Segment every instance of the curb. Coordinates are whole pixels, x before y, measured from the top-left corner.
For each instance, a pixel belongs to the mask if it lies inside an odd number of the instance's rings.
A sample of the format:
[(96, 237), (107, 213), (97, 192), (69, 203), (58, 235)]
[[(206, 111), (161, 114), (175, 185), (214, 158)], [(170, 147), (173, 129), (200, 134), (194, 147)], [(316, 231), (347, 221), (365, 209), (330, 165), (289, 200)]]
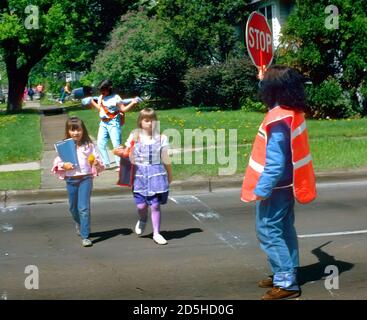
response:
[[(56, 188), (54, 189), (19, 190), (13, 190), (1, 191), (1, 199), (0, 208), (5, 208), (17, 205), (31, 205), (41, 203), (48, 203), (63, 202), (67, 200), (67, 193), (65, 188)], [(188, 180), (176, 181), (171, 184), (170, 188), (170, 192), (190, 192), (194, 191), (199, 192), (211, 192), (215, 189), (235, 187), (239, 187), (242, 183), (243, 176), (239, 176), (231, 179), (220, 179), (216, 178), (204, 179), (200, 179), (196, 178), (196, 181)], [(92, 197), (107, 197), (119, 196), (124, 197), (131, 196), (131, 189), (127, 187), (113, 186), (106, 188), (93, 188)]]
[[(67, 193), (65, 188), (57, 188), (53, 189), (19, 190), (13, 190), (1, 191), (0, 198), (0, 208), (5, 208), (17, 205), (29, 205), (43, 203), (65, 202), (67, 199)], [(199, 177), (192, 178), (196, 180), (183, 180), (173, 182), (170, 188), (170, 192), (212, 192), (219, 189), (228, 188), (237, 188), (240, 190), (243, 179), (243, 174), (234, 176), (220, 178), (216, 177), (210, 178)], [(327, 182), (349, 180), (367, 180), (367, 169), (361, 170), (332, 171), (326, 172), (316, 172), (317, 183)], [(93, 188), (92, 197), (108, 197), (119, 196), (124, 197), (131, 196), (131, 189), (126, 187), (115, 186), (111, 186), (107, 188)]]

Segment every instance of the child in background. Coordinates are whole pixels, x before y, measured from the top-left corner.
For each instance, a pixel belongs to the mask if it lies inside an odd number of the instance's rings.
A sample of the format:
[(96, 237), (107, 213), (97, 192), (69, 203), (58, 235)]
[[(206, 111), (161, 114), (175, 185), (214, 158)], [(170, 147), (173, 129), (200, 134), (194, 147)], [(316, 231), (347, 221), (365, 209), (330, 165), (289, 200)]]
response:
[[(101, 154), (104, 164), (107, 169), (111, 167), (109, 156), (107, 150), (107, 144), (110, 137), (114, 149), (121, 145), (121, 129), (124, 123), (122, 123), (122, 114), (126, 113), (138, 103), (138, 99), (134, 99), (126, 106), (124, 105), (120, 96), (113, 93), (112, 86), (112, 82), (109, 80), (103, 80), (99, 85), (100, 95), (97, 104), (92, 98), (90, 102), (99, 112), (100, 121), (97, 139), (97, 144)], [(115, 155), (116, 166), (119, 166), (120, 158)]]
[(91, 140), (89, 136), (86, 128), (82, 120), (77, 117), (73, 116), (66, 121), (65, 134), (65, 139), (72, 138), (76, 144), (79, 167), (75, 168), (70, 162), (63, 162), (59, 155), (55, 158), (52, 170), (52, 173), (57, 174), (59, 178), (65, 180), (69, 201), (69, 210), (76, 224), (76, 233), (82, 237), (82, 247), (88, 247), (93, 245), (89, 238), (90, 230), (90, 201), (93, 183), (93, 177), (103, 170), (104, 166), (101, 158)]
[(71, 90), (71, 86), (70, 82), (66, 82), (65, 86), (63, 87), (61, 91), (61, 95), (59, 101), (60, 104), (63, 104), (65, 100), (66, 97), (70, 95), (72, 91)]
[(302, 204), (310, 202), (316, 198), (316, 184), (308, 140), (308, 136), (304, 113), (306, 107), (303, 80), (302, 76), (294, 69), (284, 66), (274, 65), (267, 70), (261, 82), (260, 93), (263, 101), (269, 109), (256, 136), (250, 159), (243, 182), (241, 198), (245, 202), (256, 201), (256, 231), (262, 250), (266, 253), (272, 272), (272, 276), (259, 282), (259, 286), (263, 288), (271, 288), (262, 296), (262, 300), (273, 300), (297, 297), (301, 293), (297, 278), (297, 269), (299, 265), (299, 253), (296, 229), (294, 225), (295, 220), (294, 209), (295, 199)]
[[(131, 161), (135, 166), (135, 172), (133, 188), (133, 195), (138, 211), (139, 219), (135, 227), (135, 231), (137, 235), (143, 235), (148, 218), (148, 205), (151, 209), (151, 215), (153, 230), (153, 240), (158, 244), (163, 245), (167, 244), (167, 240), (160, 234), (161, 216), (160, 206), (167, 203), (169, 191), (169, 185), (172, 181), (172, 170), (168, 154), (168, 138), (164, 135), (159, 135), (157, 113), (152, 108), (146, 108), (140, 111), (137, 122), (137, 129), (132, 132), (125, 144), (127, 148), (131, 148), (130, 157)], [(125, 148), (121, 147), (114, 150), (115, 155), (123, 156)]]

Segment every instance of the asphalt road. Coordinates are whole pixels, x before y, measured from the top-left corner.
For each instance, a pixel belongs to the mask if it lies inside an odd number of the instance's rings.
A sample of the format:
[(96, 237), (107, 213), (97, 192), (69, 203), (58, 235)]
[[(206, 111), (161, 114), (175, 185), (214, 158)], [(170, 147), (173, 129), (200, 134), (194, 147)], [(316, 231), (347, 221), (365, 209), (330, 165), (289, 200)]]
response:
[[(143, 237), (139, 238), (133, 231), (137, 218), (134, 204), (131, 197), (92, 198), (92, 239), (95, 245), (89, 249), (81, 247), (80, 238), (75, 234), (73, 222), (67, 210), (67, 202), (40, 204), (0, 209), (0, 299), (166, 299), (170, 300), (203, 299), (248, 300), (259, 299), (266, 289), (257, 288), (257, 282), (269, 273), (265, 256), (259, 248), (254, 230), (254, 204), (243, 204), (239, 199), (239, 190), (225, 189), (211, 193), (172, 193), (169, 203), (163, 207), (162, 232), (169, 244), (161, 247), (153, 242), (150, 222)], [(296, 207), (296, 225), (298, 230), (301, 262), (300, 277), (302, 292), (301, 300), (326, 299), (367, 299), (367, 181), (345, 181), (321, 184), (318, 188), (319, 196), (312, 204)], [(35, 269), (25, 270), (30, 265), (36, 266), (39, 272), (39, 289), (27, 289), (25, 283), (35, 286), (36, 282), (27, 277), (36, 275)], [(336, 265), (339, 277), (332, 280), (326, 279), (325, 268), (330, 265)]]

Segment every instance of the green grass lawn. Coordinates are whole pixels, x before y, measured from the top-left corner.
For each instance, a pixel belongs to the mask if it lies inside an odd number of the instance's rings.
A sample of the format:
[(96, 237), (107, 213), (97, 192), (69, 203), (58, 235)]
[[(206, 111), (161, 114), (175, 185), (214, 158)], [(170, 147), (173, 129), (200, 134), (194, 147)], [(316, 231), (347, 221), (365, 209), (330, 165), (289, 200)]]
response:
[[(162, 132), (168, 129), (176, 129), (179, 134), (179, 140), (171, 139), (172, 148), (180, 148), (184, 146), (184, 138), (188, 131), (198, 129), (203, 131), (207, 129), (217, 137), (217, 130), (223, 129), (226, 134), (225, 148), (194, 151), (178, 154), (173, 157), (173, 167), (175, 179), (181, 179), (193, 176), (217, 176), (220, 169), (233, 169), (231, 173), (242, 174), (246, 168), (253, 140), (264, 115), (259, 113), (248, 113), (241, 111), (224, 111), (202, 112), (191, 107), (179, 109), (163, 110), (158, 112)], [(311, 148), (315, 169), (319, 171), (367, 167), (367, 118), (365, 119), (331, 120), (307, 120), (308, 125)], [(26, 110), (24, 113), (15, 115), (6, 115), (0, 112), (0, 164), (36, 161), (42, 158), (42, 142), (40, 130), (40, 115)], [(40, 170), (18, 172), (0, 173), (0, 190), (9, 189), (28, 189), (39, 188), (40, 182)], [(97, 137), (99, 121), (97, 110), (83, 108), (77, 103), (67, 105), (66, 111), (71, 115), (77, 115), (85, 121), (90, 135)], [(136, 126), (138, 110), (127, 113), (125, 125), (122, 132), (122, 141), (125, 141), (129, 134)], [(228, 144), (228, 135), (229, 129), (237, 129), (237, 148), (229, 149)], [(184, 164), (184, 155), (193, 158)], [(203, 145), (210, 147), (211, 143), (204, 139)], [(199, 156), (203, 156), (202, 164), (198, 163)], [(213, 144), (220, 147), (216, 138)], [(225, 158), (232, 154), (231, 161)], [(213, 160), (214, 164), (210, 164), (207, 160)], [(222, 160), (221, 165), (218, 160)]]
[[(40, 100), (39, 101), (39, 102), (41, 106), (46, 106), (59, 105), (61, 104), (57, 101), (48, 99), (49, 98), (45, 97)], [(68, 100), (69, 101), (65, 101), (62, 105), (64, 107), (77, 107), (81, 105), (81, 102), (77, 100), (76, 101)]]
[[(38, 113), (27, 111), (22, 112), (24, 113), (13, 115), (7, 115), (4, 113), (0, 113), (0, 165), (13, 163), (37, 161), (41, 159), (43, 148), (40, 127), (40, 117)], [(40, 187), (41, 175), (40, 169), (33, 171), (0, 172), (0, 190), (15, 190), (36, 189)]]
[(0, 112), (0, 165), (4, 164), (36, 161), (41, 159), (43, 150), (40, 126), (40, 117), (38, 113), (27, 111), (20, 114), (8, 115)]
[(26, 171), (4, 172), (0, 172), (0, 190), (18, 190), (37, 189), (40, 187), (41, 179), (41, 170), (32, 170), (30, 171)]
[[(367, 119), (348, 119), (346, 120), (307, 120), (312, 154), (314, 161), (314, 166), (317, 171), (363, 167), (367, 166)], [(225, 111), (203, 112), (198, 111), (194, 108), (181, 108), (183, 109), (162, 110), (158, 112), (162, 133), (167, 129), (175, 129), (179, 132), (181, 137), (180, 141), (172, 144), (174, 148), (184, 146), (184, 129), (214, 129), (214, 134), (219, 129), (225, 129), (226, 135), (226, 144), (225, 155), (229, 156), (228, 143), (228, 129), (237, 129), (237, 158), (230, 161), (237, 162), (235, 173), (243, 173), (247, 165), (252, 143), (264, 115), (259, 113), (248, 113), (240, 110), (234, 111)], [(220, 168), (227, 168), (230, 162), (218, 164), (218, 158), (225, 150), (221, 149), (214, 155), (216, 164), (207, 164), (208, 149), (203, 151), (204, 158), (203, 165), (195, 162), (196, 152), (192, 152), (192, 163), (183, 164), (183, 154), (181, 154), (181, 164), (177, 160), (180, 156), (175, 156), (173, 166), (175, 177), (179, 179), (196, 175), (203, 176), (217, 176)], [(89, 109), (79, 109), (70, 110), (70, 114), (77, 115), (84, 120), (91, 136), (97, 137), (99, 120), (97, 111)], [(123, 129), (121, 141), (125, 141), (129, 133), (136, 127), (137, 111), (133, 111), (126, 114), (126, 124)], [(197, 155), (201, 155), (202, 151), (198, 151)], [(203, 146), (208, 145), (205, 140)]]

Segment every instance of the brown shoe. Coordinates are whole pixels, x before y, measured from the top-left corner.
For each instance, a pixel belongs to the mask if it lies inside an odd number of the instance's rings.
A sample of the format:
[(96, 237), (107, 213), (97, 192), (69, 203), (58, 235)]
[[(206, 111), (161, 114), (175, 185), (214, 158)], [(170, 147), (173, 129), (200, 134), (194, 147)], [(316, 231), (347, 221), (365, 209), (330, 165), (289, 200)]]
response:
[(275, 287), (272, 288), (272, 289), (268, 291), (262, 296), (262, 300), (277, 300), (289, 298), (294, 298), (300, 296), (301, 292), (298, 290), (286, 290), (281, 288)]
[(273, 281), (272, 277), (268, 277), (268, 278), (262, 280), (258, 282), (258, 286), (262, 288), (272, 288), (273, 286)]

